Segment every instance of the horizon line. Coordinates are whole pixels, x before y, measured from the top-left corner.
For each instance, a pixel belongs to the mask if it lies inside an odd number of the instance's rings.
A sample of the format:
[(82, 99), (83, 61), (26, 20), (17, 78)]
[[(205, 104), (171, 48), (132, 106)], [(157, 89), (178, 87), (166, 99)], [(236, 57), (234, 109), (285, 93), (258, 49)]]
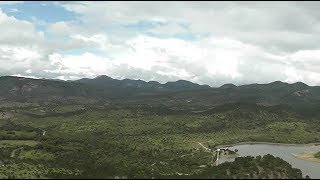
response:
[(308, 86), (309, 87), (320, 87), (320, 86), (317, 85), (315, 86), (308, 85), (308, 84), (301, 81), (290, 83), (278, 80), (267, 83), (252, 83), (248, 84), (236, 85), (232, 83), (226, 83), (218, 87), (214, 87), (207, 84), (201, 84), (195, 83), (188, 80), (182, 79), (180, 79), (176, 81), (168, 81), (165, 83), (161, 83), (158, 81), (153, 80), (149, 81), (147, 81), (139, 79), (133, 79), (127, 78), (121, 79), (113, 78), (109, 76), (105, 75), (99, 75), (93, 78), (83, 78), (72, 80), (67, 80), (48, 78), (41, 78), (24, 76), (14, 75), (2, 75), (4, 76), (0, 76), (0, 78), (3, 77), (12, 77), (29, 79), (38, 80), (50, 80), (68, 82), (74, 82), (78, 81), (82, 79), (88, 79), (92, 80), (102, 76), (105, 76), (115, 80), (121, 81), (126, 79), (131, 80), (139, 81), (139, 80), (147, 83), (152, 82), (158, 82), (158, 83), (163, 85), (168, 83), (171, 82), (185, 81), (202, 86), (208, 86), (211, 88), (219, 88), (226, 85), (233, 85), (237, 87), (252, 85), (263, 85), (270, 84), (274, 83), (279, 82), (291, 85), (293, 84), (302, 83)]

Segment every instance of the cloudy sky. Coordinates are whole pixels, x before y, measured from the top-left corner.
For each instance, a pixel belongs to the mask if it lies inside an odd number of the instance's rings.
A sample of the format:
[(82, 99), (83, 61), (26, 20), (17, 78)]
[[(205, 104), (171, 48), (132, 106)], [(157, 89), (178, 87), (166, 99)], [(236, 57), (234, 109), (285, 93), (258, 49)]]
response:
[(50, 78), (68, 80), (84, 78), (93, 78), (99, 75), (107, 75), (113, 78), (120, 79), (128, 78), (148, 81), (155, 80), (162, 83), (183, 79), (202, 84), (207, 84), (214, 87), (227, 83), (232, 83), (237, 85), (253, 83), (268, 83), (278, 80), (291, 83), (301, 81), (311, 85), (320, 85), (320, 11), (320, 2), (169, 2), (83, 2), (2, 2), (0, 4), (0, 75), (12, 75), (39, 78)]

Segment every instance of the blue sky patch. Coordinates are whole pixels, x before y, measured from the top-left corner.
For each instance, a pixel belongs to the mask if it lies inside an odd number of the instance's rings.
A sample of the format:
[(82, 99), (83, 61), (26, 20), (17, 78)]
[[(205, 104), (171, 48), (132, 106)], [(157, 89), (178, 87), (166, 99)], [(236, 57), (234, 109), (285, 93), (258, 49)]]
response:
[(144, 31), (154, 28), (158, 26), (166, 25), (167, 23), (160, 22), (154, 21), (140, 21), (136, 23), (131, 23), (123, 24), (122, 26), (130, 30), (140, 31)]
[(53, 22), (63, 21), (76, 20), (77, 16), (73, 13), (69, 11), (66, 11), (63, 7), (56, 5), (52, 2), (48, 1), (35, 1), (31, 2), (27, 2), (15, 4), (0, 5), (0, 7), (4, 12), (10, 16), (13, 16), (18, 19), (23, 20), (32, 21), (33, 16), (37, 18), (37, 19), (44, 20), (49, 23), (55, 23)]

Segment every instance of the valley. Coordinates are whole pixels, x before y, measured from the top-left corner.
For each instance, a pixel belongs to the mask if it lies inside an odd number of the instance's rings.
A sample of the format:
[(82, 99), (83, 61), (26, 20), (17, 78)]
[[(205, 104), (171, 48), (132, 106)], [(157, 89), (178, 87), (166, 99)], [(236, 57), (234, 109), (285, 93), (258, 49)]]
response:
[[(117, 177), (136, 178), (167, 178), (174, 177), (181, 178), (202, 177), (202, 173), (210, 171), (213, 157), (211, 152), (204, 148), (215, 149), (217, 145), (245, 142), (264, 142), (297, 144), (320, 143), (320, 128), (319, 113), (317, 109), (319, 100), (318, 87), (310, 87), (278, 83), (258, 86), (227, 89), (212, 88), (188, 89), (183, 88), (173, 89), (168, 88), (165, 92), (154, 89), (138, 89), (132, 90), (115, 86), (113, 91), (108, 87), (98, 90), (94, 86), (81, 83), (46, 80), (36, 80), (14, 77), (7, 77), (10, 81), (1, 82), (0, 94), (1, 99), (0, 112), (0, 139), (1, 149), (0, 174), (1, 178), (113, 178)], [(294, 92), (305, 89), (310, 89), (308, 94), (304, 96), (294, 96)], [(153, 91), (153, 95), (140, 95), (139, 91)], [(33, 88), (25, 92), (22, 87), (30, 86), (31, 82)], [(267, 106), (261, 104), (268, 102), (277, 105)], [(12, 94), (12, 89), (20, 89)], [(291, 177), (299, 177), (298, 173)], [(268, 100), (267, 95), (273, 97)], [(285, 173), (280, 177), (287, 177)], [(290, 169), (289, 165), (283, 167)], [(260, 173), (255, 172), (254, 177)], [(128, 96), (127, 92), (133, 93)]]

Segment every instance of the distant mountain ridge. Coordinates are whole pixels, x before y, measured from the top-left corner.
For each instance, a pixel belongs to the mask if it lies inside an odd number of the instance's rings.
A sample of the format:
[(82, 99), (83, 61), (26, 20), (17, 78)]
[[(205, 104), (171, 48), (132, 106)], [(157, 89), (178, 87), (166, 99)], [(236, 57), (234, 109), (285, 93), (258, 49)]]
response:
[(107, 87), (120, 87), (124, 88), (128, 87), (139, 88), (156, 88), (172, 90), (188, 90), (212, 88), (210, 86), (206, 85), (201, 85), (184, 80), (180, 80), (173, 82), (168, 82), (164, 84), (162, 84), (156, 81), (151, 81), (147, 82), (139, 79), (139, 80), (126, 79), (120, 80), (114, 79), (108, 76), (102, 75), (92, 79), (85, 78), (74, 81), (77, 82), (92, 85), (97, 85)]
[(281, 104), (298, 107), (307, 107), (316, 108), (320, 107), (320, 86), (309, 86), (301, 82), (291, 84), (277, 81), (267, 84), (252, 84), (237, 86), (233, 84), (226, 84), (220, 87), (214, 88), (207, 85), (201, 85), (184, 80), (180, 80), (173, 82), (169, 82), (162, 84), (156, 81), (149, 81), (125, 79), (119, 80), (106, 76), (99, 76), (93, 79), (85, 78), (73, 81), (62, 81), (46, 79), (37, 79), (9, 76), (2, 76), (0, 79), (0, 101), (15, 101), (26, 102), (49, 103), (81, 103), (79, 104), (94, 103), (107, 104), (111, 103), (131, 105), (143, 104), (172, 107), (176, 108), (213, 107), (225, 104), (236, 103), (248, 103), (266, 106), (273, 106)]

